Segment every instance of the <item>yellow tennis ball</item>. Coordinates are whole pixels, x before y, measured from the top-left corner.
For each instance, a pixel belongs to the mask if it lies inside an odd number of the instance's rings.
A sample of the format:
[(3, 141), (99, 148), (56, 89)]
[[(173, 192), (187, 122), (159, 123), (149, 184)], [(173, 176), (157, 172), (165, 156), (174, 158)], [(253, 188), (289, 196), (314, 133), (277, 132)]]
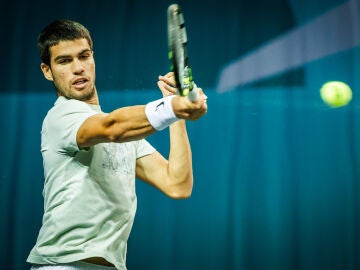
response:
[(324, 84), (323, 85), (320, 90), (320, 94), (323, 101), (328, 105), (335, 108), (337, 107), (341, 107), (346, 105), (351, 101), (352, 97), (352, 91), (350, 87), (346, 83), (339, 81), (331, 81)]

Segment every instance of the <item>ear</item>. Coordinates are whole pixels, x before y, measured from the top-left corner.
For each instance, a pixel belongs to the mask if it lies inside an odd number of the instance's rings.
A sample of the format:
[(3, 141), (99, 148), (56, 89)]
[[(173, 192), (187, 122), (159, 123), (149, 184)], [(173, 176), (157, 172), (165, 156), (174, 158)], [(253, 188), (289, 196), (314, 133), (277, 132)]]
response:
[(53, 77), (52, 72), (50, 67), (44, 63), (41, 63), (41, 69), (45, 78), (50, 81), (53, 81)]

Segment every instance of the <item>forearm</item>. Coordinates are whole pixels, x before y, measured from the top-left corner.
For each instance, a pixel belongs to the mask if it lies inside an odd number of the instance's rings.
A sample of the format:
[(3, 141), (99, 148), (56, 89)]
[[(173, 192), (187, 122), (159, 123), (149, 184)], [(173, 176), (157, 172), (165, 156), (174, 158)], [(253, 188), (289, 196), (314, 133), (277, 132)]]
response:
[(77, 135), (77, 142), (80, 148), (89, 147), (99, 143), (114, 142), (125, 142), (144, 138), (150, 135), (156, 131), (149, 122), (145, 114), (145, 106), (133, 106), (129, 107), (124, 107), (113, 111), (107, 114), (97, 114), (87, 119), (79, 129)]
[(191, 149), (188, 137), (186, 128), (186, 124), (184, 120), (180, 120), (170, 126), (170, 151), (168, 160), (169, 162), (169, 181), (171, 181), (170, 185), (177, 188), (180, 193), (184, 194), (184, 197), (188, 197), (191, 193), (193, 184), (192, 157)]
[[(135, 106), (122, 108), (114, 111), (108, 115), (108, 124), (111, 128), (111, 133), (115, 136), (114, 141), (120, 142), (139, 138), (143, 138), (158, 130), (162, 130), (179, 120), (179, 118), (196, 120), (203, 112), (201, 103), (199, 104), (195, 104), (191, 102), (185, 97), (180, 97), (172, 95), (149, 103), (145, 106)], [(185, 124), (175, 125), (175, 134), (179, 133), (187, 139)], [(178, 132), (178, 126), (181, 127)], [(189, 145), (187, 140), (187, 145)]]
[(148, 120), (145, 113), (145, 106), (140, 105), (138, 106), (124, 107), (116, 110), (112, 112), (106, 116), (106, 124), (109, 129), (109, 133), (113, 137), (109, 140), (116, 142), (124, 142), (144, 138), (150, 135), (156, 131), (152, 126)]

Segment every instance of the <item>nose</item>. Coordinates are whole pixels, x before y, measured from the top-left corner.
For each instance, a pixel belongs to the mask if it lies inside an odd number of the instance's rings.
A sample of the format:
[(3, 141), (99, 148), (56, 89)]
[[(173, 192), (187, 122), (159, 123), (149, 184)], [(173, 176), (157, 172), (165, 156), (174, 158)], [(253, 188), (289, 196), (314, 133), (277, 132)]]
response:
[(76, 58), (76, 59), (73, 60), (73, 66), (72, 64), (73, 73), (76, 74), (82, 73), (84, 70), (84, 68), (81, 62), (82, 61), (78, 61), (80, 60)]

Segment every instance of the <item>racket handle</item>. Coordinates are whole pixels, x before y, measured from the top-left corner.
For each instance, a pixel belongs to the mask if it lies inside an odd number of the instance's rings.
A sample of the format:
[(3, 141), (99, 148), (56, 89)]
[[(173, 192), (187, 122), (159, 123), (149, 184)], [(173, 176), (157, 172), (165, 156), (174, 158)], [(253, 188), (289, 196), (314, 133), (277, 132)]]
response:
[(193, 83), (194, 85), (193, 89), (191, 89), (193, 90), (189, 92), (187, 96), (189, 100), (193, 102), (197, 100), (198, 98), (198, 89), (195, 83)]

